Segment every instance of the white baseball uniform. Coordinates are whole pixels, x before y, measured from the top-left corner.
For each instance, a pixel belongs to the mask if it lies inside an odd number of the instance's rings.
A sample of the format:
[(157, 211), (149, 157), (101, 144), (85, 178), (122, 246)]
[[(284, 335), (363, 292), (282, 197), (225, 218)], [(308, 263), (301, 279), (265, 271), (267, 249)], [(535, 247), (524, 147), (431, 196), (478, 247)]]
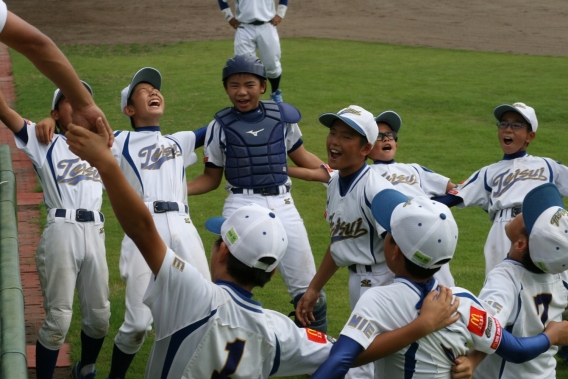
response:
[[(266, 69), (267, 78), (276, 78), (280, 76), (282, 72), (280, 60), (281, 54), (280, 42), (276, 26), (272, 25), (269, 21), (277, 14), (283, 18), (287, 8), (288, 0), (279, 0), (278, 13), (275, 9), (274, 0), (234, 0), (235, 6), (235, 19), (241, 23), (236, 32), (234, 42), (234, 51), (235, 55), (256, 55), (257, 48), (260, 58)], [(227, 0), (218, 0), (219, 5), (228, 22), (232, 16)]]
[[(278, 269), (287, 287), (289, 293), (292, 298), (305, 292), (316, 272), (315, 265), (305, 226), (295, 206), (290, 191), (291, 182), (289, 178), (287, 182), (279, 187), (279, 195), (265, 196), (246, 189), (241, 193), (235, 193), (231, 191), (233, 187), (227, 182), (226, 188), (229, 193), (224, 205), (223, 216), (227, 217), (240, 207), (253, 203), (272, 210), (281, 220), (286, 230), (295, 231), (289, 235), (288, 247), (284, 256), (278, 265)], [(226, 152), (224, 147), (226, 143), (225, 132), (218, 122), (214, 120), (208, 126), (204, 148), (205, 162), (218, 167), (225, 167)], [(287, 153), (293, 151), (303, 143), (301, 139), (301, 132), (297, 124), (284, 123), (285, 145)]]
[(58, 350), (63, 344), (71, 322), (75, 287), (77, 288), (82, 314), (82, 329), (87, 336), (96, 339), (103, 338), (108, 332), (110, 313), (108, 278), (108, 269), (105, 252), (104, 216), (100, 212), (103, 185), (97, 170), (75, 155), (70, 151), (63, 135), (56, 134), (47, 146), (36, 140), (35, 124), (26, 120), (24, 128), (18, 134), (27, 132), (27, 144), (18, 137), (15, 138), (16, 146), (28, 155), (41, 182), (44, 194), (44, 202), (48, 212), (47, 223), (38, 246), (36, 257), (37, 268), (43, 295), (46, 317), (38, 335), (39, 342), (49, 350)]
[[(211, 279), (203, 245), (189, 214), (185, 168), (196, 162), (197, 158), (194, 152), (195, 142), (195, 134), (190, 131), (163, 136), (157, 127), (141, 128), (134, 132), (124, 131), (115, 132), (115, 140), (112, 150), (126, 178), (147, 205), (153, 217), (157, 230), (166, 244), (194, 266), (207, 280)], [(125, 319), (115, 339), (115, 343), (124, 353), (133, 354), (137, 352), (144, 341), (147, 331), (151, 330), (152, 317), (149, 308), (142, 303), (145, 289), (151, 276), (151, 271), (134, 242), (125, 234), (122, 244), (119, 268), (123, 279), (126, 283), (126, 310)]]
[[(460, 300), (459, 309), (460, 319), (446, 328), (431, 334), (413, 343), (394, 354), (375, 362), (375, 378), (403, 379), (408, 378), (418, 379), (449, 378), (456, 357), (468, 354), (470, 347), (489, 354), (495, 352), (501, 340), (502, 332), (499, 322), (486, 311), (480, 301), (472, 294), (463, 288), (456, 287), (451, 290)], [(400, 328), (414, 321), (420, 315), (416, 305), (428, 294), (430, 288), (437, 288), (437, 282), (432, 279), (433, 285), (421, 287), (416, 283), (402, 277), (396, 277), (391, 285), (373, 288), (365, 293), (357, 304), (341, 333), (357, 342), (366, 349), (377, 335)]]
[(218, 280), (215, 284), (204, 279), (195, 268), (168, 249), (164, 260), (155, 281), (151, 281), (144, 301), (151, 309), (155, 320), (156, 338), (146, 369), (146, 378), (267, 378), (271, 376), (282, 376), (310, 374), (327, 358), (332, 345), (323, 333), (299, 328), (286, 316), (274, 311), (263, 309), (261, 304), (252, 299), (252, 293), (233, 283)]
[[(397, 163), (393, 160), (392, 162), (375, 161), (370, 167), (377, 172), (394, 186), (394, 188), (410, 198), (418, 196), (423, 196), (432, 197), (445, 195), (448, 183), (450, 179), (415, 163), (413, 164)], [(449, 264), (444, 264), (434, 276), (440, 284), (449, 287), (455, 286), (454, 279), (450, 271)]]
[(7, 8), (6, 3), (5, 5), (4, 1), (0, 0), (0, 32), (2, 31), (5, 25), (7, 18), (8, 11)]
[[(514, 335), (520, 337), (532, 336), (542, 332), (550, 321), (561, 321), (563, 312), (568, 305), (568, 284), (563, 279), (562, 274), (533, 273), (524, 268), (522, 264), (514, 260), (507, 258), (495, 267), (487, 277), (479, 296), (481, 300), (493, 308), (497, 312), (495, 316), (504, 328)], [(494, 378), (556, 378), (556, 361), (554, 356), (558, 350), (558, 346), (551, 346), (549, 350), (532, 360), (521, 364), (508, 363), (498, 356), (487, 356), (475, 372), (475, 377), (479, 379)]]
[(500, 161), (485, 167), (474, 173), (454, 190), (448, 193), (461, 197), (463, 201), (458, 207), (480, 206), (487, 211), (493, 224), (486, 241), (484, 251), (486, 263), (486, 274), (505, 258), (510, 248), (510, 241), (505, 235), (504, 227), (509, 220), (521, 211), (522, 202), (526, 194), (534, 188), (547, 182), (554, 183), (564, 197), (568, 196), (568, 168), (561, 164), (549, 158), (535, 157), (522, 152), (517, 154), (507, 155)]

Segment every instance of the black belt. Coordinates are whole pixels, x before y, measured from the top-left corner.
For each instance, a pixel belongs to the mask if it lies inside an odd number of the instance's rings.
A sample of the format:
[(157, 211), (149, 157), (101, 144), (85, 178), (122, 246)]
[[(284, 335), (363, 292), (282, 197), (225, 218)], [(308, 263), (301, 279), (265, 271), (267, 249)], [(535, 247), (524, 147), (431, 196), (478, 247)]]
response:
[[(85, 209), (77, 209), (75, 212), (75, 220), (78, 222), (91, 222), (95, 221), (95, 213), (99, 214), (100, 219), (101, 223), (105, 221), (104, 216), (101, 212), (97, 212), (89, 211)], [(66, 218), (67, 209), (56, 209), (55, 213), (55, 217), (62, 218)]]
[[(231, 192), (234, 194), (242, 194), (246, 191), (250, 191), (251, 190), (255, 194), (259, 194), (263, 196), (275, 196), (280, 194), (280, 186), (270, 186), (272, 187), (256, 188), (252, 189), (235, 188), (231, 188)], [(286, 193), (290, 192), (290, 186), (285, 186), (286, 188)]]
[[(154, 201), (153, 206), (154, 213), (163, 213), (173, 211), (179, 211), (179, 206), (177, 202), (161, 201)], [(185, 205), (185, 212), (188, 213), (188, 207), (189, 206)]]
[[(509, 217), (513, 218), (517, 216), (518, 214), (522, 213), (522, 207), (520, 206), (516, 206), (518, 207), (512, 207), (511, 210), (511, 216)], [(499, 217), (502, 217), (505, 210), (507, 209), (501, 209)]]
[(268, 22), (266, 21), (260, 21), (256, 20), (254, 21), (246, 24), (257, 26), (263, 25), (264, 24)]
[[(353, 272), (353, 273), (357, 273), (356, 264), (354, 264), (349, 266), (348, 265), (349, 270)], [(368, 265), (365, 265), (366, 272), (371, 273), (372, 271), (372, 266)]]

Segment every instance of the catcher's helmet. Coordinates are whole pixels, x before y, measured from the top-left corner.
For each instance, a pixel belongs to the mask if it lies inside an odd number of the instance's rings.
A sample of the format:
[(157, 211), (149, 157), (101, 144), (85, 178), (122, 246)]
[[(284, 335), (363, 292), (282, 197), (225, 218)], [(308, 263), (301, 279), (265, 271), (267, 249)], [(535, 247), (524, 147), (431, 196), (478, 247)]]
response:
[(227, 60), (226, 65), (223, 69), (223, 81), (231, 75), (239, 73), (247, 73), (256, 75), (266, 79), (266, 71), (264, 66), (260, 60), (256, 57), (252, 55), (235, 55), (235, 56)]

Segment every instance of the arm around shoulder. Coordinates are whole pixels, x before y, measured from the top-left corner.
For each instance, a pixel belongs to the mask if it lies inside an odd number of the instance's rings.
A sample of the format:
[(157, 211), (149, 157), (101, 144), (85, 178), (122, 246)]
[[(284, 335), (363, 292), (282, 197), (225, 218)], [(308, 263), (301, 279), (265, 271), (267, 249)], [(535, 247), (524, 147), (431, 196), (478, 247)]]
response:
[(314, 169), (319, 168), (324, 162), (314, 154), (306, 150), (304, 146), (300, 145), (298, 148), (287, 154), (290, 158), (298, 167), (302, 167)]
[(223, 175), (224, 171), (222, 167), (210, 167), (206, 166), (203, 173), (196, 178), (187, 183), (187, 189), (188, 195), (197, 195), (209, 192), (218, 188), (221, 182)]

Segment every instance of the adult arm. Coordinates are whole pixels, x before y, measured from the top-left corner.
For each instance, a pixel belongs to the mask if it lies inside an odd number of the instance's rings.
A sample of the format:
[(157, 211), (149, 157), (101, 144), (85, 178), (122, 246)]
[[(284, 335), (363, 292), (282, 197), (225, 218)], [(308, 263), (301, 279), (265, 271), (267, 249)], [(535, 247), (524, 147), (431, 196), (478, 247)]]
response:
[(209, 192), (218, 188), (221, 182), (223, 175), (223, 171), (224, 171), (222, 167), (212, 167), (206, 166), (204, 169), (204, 173), (200, 175), (196, 178), (187, 183), (187, 189), (188, 195), (197, 195)]

